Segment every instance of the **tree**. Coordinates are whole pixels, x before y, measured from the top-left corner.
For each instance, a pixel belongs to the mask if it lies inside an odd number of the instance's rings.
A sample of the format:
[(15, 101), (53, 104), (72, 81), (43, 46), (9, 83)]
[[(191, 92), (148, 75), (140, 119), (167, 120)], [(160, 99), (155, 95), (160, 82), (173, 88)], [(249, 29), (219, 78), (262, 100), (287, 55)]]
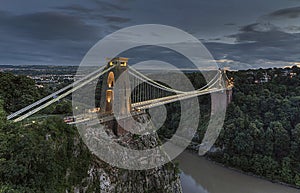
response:
[[(295, 162), (300, 162), (300, 123), (295, 126), (295, 127), (292, 131), (292, 137), (291, 152), (291, 156), (297, 161)], [(300, 170), (300, 167), (299, 168)]]
[(276, 121), (270, 123), (270, 128), (273, 130), (274, 134), (274, 150), (275, 156), (279, 159), (280, 159), (287, 156), (289, 154), (290, 148), (289, 150), (290, 144), (290, 137), (287, 131), (288, 130), (285, 130), (280, 122)]
[(233, 147), (235, 151), (236, 154), (243, 155), (248, 155), (248, 156), (252, 155), (254, 145), (252, 136), (251, 135), (247, 133), (243, 133), (241, 132), (240, 134), (239, 132), (233, 141)]
[(294, 180), (293, 177), (293, 173), (291, 169), (291, 159), (289, 157), (285, 157), (282, 162), (281, 167), (280, 175), (283, 181), (291, 184), (291, 182), (292, 184)]

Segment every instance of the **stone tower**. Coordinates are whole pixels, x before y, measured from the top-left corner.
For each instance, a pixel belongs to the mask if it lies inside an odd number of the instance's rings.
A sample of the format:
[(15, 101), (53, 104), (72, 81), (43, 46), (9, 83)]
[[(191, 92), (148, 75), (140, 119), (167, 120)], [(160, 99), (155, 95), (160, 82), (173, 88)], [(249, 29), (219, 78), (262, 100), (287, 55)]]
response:
[(112, 67), (114, 67), (104, 75), (103, 78), (101, 90), (100, 109), (101, 114), (113, 114), (116, 116), (125, 116), (129, 114), (131, 109), (131, 91), (129, 78), (128, 73), (128, 58), (117, 57), (110, 60), (107, 65), (105, 69)]

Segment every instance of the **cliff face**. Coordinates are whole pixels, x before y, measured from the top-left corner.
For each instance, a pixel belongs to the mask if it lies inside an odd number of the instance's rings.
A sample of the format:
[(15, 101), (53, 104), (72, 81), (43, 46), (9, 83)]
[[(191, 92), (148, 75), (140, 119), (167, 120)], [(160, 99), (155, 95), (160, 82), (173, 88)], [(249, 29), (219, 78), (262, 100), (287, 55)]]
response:
[(164, 166), (149, 170), (141, 171), (128, 170), (120, 169), (112, 167), (100, 160), (95, 160), (89, 172), (89, 176), (86, 180), (87, 186), (83, 188), (78, 189), (78, 192), (104, 192), (111, 193), (109, 192), (126, 193), (142, 193), (146, 192), (153, 193), (155, 192), (160, 193), (182, 193), (181, 188), (179, 176), (177, 172), (176, 167), (172, 164), (168, 164)]
[[(170, 162), (162, 166), (147, 170), (127, 170), (114, 167), (101, 160), (95, 156), (88, 172), (89, 176), (83, 182), (74, 192), (104, 192), (109, 193), (113, 192), (122, 193), (162, 193), (182, 193), (179, 175), (179, 169), (174, 163)], [(139, 136), (124, 131), (115, 121), (107, 123), (104, 130), (111, 138), (111, 139), (116, 141), (123, 146), (134, 149), (146, 149), (155, 147), (159, 145), (160, 141), (156, 133)], [(146, 114), (137, 116), (137, 120), (142, 123), (150, 120)], [(148, 128), (150, 124), (146, 124)]]

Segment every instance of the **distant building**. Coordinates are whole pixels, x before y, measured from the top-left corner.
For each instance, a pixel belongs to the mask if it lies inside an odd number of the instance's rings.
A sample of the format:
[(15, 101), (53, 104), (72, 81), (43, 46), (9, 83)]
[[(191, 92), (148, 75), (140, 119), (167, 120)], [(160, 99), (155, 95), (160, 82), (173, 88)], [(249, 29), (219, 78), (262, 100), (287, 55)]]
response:
[(260, 78), (260, 83), (265, 83), (270, 82), (268, 81), (272, 79), (271, 78), (266, 72), (262, 78)]
[(290, 72), (289, 76), (290, 74), (290, 78), (294, 78), (293, 77), (298, 75), (296, 74), (298, 73)]
[(44, 86), (39, 84), (34, 85), (38, 88), (44, 88)]
[(265, 74), (264, 72), (263, 77), (260, 78), (255, 80), (254, 82), (257, 83), (266, 83), (270, 81), (271, 80), (271, 76), (266, 73)]

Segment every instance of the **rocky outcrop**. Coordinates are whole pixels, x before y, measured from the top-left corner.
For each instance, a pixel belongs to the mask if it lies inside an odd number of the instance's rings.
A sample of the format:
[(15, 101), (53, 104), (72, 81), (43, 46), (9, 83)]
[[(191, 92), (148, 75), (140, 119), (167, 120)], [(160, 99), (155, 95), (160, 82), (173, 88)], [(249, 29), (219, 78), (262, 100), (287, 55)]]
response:
[[(159, 166), (155, 168), (146, 170), (130, 170), (122, 169), (112, 166), (105, 162), (95, 156), (88, 172), (88, 177), (83, 182), (74, 192), (102, 192), (109, 193), (113, 192), (122, 193), (173, 193), (182, 193), (179, 175), (179, 169), (174, 163), (170, 162), (162, 166)], [(121, 127), (115, 121), (111, 121), (105, 125), (105, 131), (111, 139), (116, 141), (123, 146), (134, 149), (143, 149), (152, 148), (160, 145), (160, 140), (155, 132), (140, 136), (123, 131)], [(148, 121), (149, 119), (146, 114), (137, 116), (136, 119), (142, 123)], [(113, 132), (122, 130), (121, 132)]]
[(116, 168), (109, 165), (102, 161), (96, 159), (89, 171), (89, 176), (86, 180), (87, 186), (81, 188), (80, 192), (102, 192), (109, 193), (113, 192), (124, 193), (156, 193), (182, 193), (181, 188), (180, 181), (178, 173), (176, 166), (170, 163), (158, 168), (142, 171), (128, 170)]

